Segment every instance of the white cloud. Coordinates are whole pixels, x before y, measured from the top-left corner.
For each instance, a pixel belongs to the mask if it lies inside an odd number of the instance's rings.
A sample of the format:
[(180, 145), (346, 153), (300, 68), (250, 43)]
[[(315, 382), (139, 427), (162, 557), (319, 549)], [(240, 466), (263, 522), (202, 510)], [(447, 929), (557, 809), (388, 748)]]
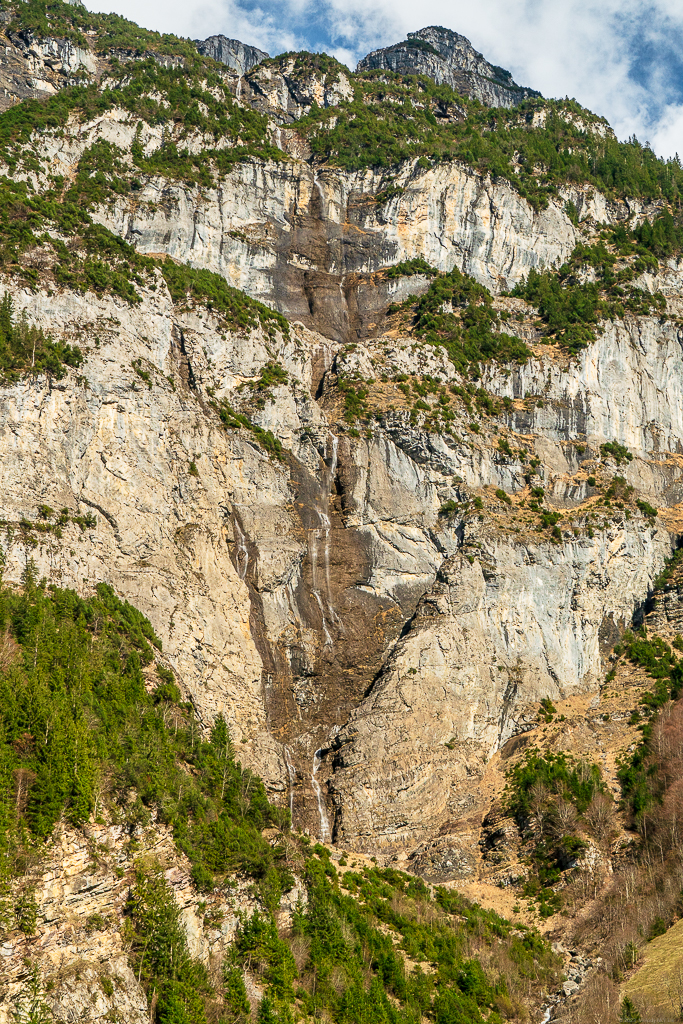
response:
[[(149, 27), (198, 38), (221, 32), (273, 52), (306, 47), (324, 48), (351, 66), (369, 50), (398, 41), (409, 31), (431, 24), (440, 24), (465, 34), (490, 61), (508, 68), (520, 84), (532, 86), (548, 96), (573, 96), (585, 106), (607, 117), (621, 139), (634, 133), (650, 142), (664, 157), (683, 150), (683, 66), (676, 54), (683, 51), (683, 6), (679, 0), (479, 0), (423, 0), (417, 9), (414, 0), (272, 0), (250, 10), (235, 0), (148, 0), (143, 9), (131, 0), (87, 0), (91, 10), (103, 10), (114, 6), (118, 12)], [(634, 74), (634, 60), (638, 52), (658, 55), (649, 65)]]
[[(220, 33), (275, 53), (291, 49), (300, 49), (306, 47), (306, 41), (302, 34), (290, 31), (287, 26), (288, 18), (258, 7), (251, 10), (241, 7), (232, 0), (188, 0), (182, 3), (177, 0), (146, 0), (144, 6), (134, 0), (86, 0), (88, 9), (95, 12), (108, 13), (112, 11), (150, 30), (172, 33), (185, 37), (202, 39)], [(309, 0), (288, 0), (289, 12), (295, 12), (297, 5), (302, 6)]]
[(652, 135), (651, 143), (655, 151), (666, 158), (672, 157), (678, 154), (683, 160), (683, 105), (669, 105), (665, 109)]

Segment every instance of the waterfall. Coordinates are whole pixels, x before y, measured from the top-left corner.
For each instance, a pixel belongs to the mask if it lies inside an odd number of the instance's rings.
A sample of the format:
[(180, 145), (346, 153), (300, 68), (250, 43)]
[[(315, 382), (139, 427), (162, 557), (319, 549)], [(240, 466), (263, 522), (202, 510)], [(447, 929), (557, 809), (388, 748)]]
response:
[(319, 608), (321, 614), (322, 624), (322, 628), (325, 638), (325, 646), (329, 647), (333, 646), (333, 641), (328, 629), (323, 605), (321, 597), (318, 591), (314, 589), (313, 593)]
[[(331, 526), (329, 517), (325, 514), (326, 527), (324, 539), (324, 548), (323, 553), (327, 602), (331, 620), (336, 623), (340, 622), (333, 607), (330, 580), (329, 557), (329, 533)], [(329, 509), (329, 496), (335, 480), (338, 462), (338, 437), (330, 434), (331, 450), (330, 464), (326, 478), (327, 499)]]
[[(327, 511), (322, 511), (319, 507), (314, 510), (318, 518), (319, 527), (309, 530), (308, 540), (312, 585), (312, 594), (316, 601), (321, 615), (322, 629), (325, 639), (325, 647), (333, 646), (333, 641), (328, 628), (328, 621), (335, 623), (340, 622), (333, 607), (330, 577), (330, 544), (331, 522), (328, 514), (331, 488), (336, 475), (338, 460), (338, 438), (330, 433), (330, 443), (331, 451), (330, 462), (324, 477), (324, 500)], [(322, 557), (324, 580), (319, 580), (319, 547), (322, 543)], [(324, 587), (324, 598), (321, 594), (321, 582)]]
[(344, 291), (344, 285), (345, 275), (342, 275), (339, 282), (339, 289), (341, 305), (341, 312), (343, 317), (345, 310), (348, 315), (348, 305)]
[(321, 756), (321, 749), (315, 751), (313, 759), (312, 776), (312, 785), (317, 798), (320, 821), (321, 840), (326, 842), (331, 836), (331, 831), (324, 801), (319, 783), (317, 782), (316, 775), (320, 764)]
[(323, 218), (325, 214), (325, 199), (323, 191), (317, 177), (317, 172), (314, 172), (313, 184), (318, 193), (320, 197), (321, 203), (321, 214)]

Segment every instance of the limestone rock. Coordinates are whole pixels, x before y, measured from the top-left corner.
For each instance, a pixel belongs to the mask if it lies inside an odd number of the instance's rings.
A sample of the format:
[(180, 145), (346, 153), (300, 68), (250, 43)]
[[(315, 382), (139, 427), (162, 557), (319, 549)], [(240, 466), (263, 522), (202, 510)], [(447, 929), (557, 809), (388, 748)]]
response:
[(400, 74), (426, 75), (440, 85), (445, 84), (462, 94), (475, 98), (490, 106), (511, 107), (532, 96), (540, 96), (538, 92), (518, 86), (507, 71), (491, 64), (473, 48), (469, 40), (458, 33), (441, 27), (432, 26), (408, 34), (407, 40), (370, 53), (359, 62), (357, 70), (387, 69)]
[(244, 76), (254, 67), (270, 55), (256, 47), (220, 34), (211, 36), (202, 41), (196, 40), (195, 44), (200, 54), (210, 57)]
[(495, 750), (525, 725), (542, 696), (565, 697), (584, 688), (596, 687), (600, 678), (599, 629), (606, 614), (628, 622), (654, 578), (650, 566), (660, 565), (671, 550), (669, 536), (643, 524), (607, 531), (598, 538), (566, 541), (562, 546), (506, 543), (483, 533), (471, 535), (473, 556), (454, 555), (442, 563), (434, 584), (421, 601), (407, 634), (398, 642), (372, 690), (334, 740), (331, 788), (337, 810), (336, 837), (340, 845), (393, 849), (423, 840), (450, 822), (466, 817), (472, 807), (472, 779)]

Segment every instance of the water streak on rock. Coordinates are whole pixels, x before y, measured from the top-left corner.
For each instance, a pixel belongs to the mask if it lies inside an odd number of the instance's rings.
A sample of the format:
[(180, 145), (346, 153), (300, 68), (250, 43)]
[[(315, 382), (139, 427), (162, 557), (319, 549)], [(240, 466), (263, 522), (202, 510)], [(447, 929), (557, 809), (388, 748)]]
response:
[(317, 799), (321, 833), (320, 838), (324, 841), (331, 839), (331, 832), (326, 809), (320, 786), (316, 778), (316, 774), (320, 764), (322, 753), (320, 749), (315, 752), (313, 760), (312, 777), (312, 785)]

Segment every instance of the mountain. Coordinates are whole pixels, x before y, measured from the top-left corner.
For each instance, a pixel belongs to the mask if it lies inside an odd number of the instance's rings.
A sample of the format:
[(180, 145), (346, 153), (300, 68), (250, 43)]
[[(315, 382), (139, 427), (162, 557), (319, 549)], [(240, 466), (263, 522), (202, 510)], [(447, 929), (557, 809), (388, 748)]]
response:
[(676, 922), (680, 880), (680, 560), (683, 431), (681, 167), (633, 141), (619, 143), (606, 121), (576, 104), (523, 90), (448, 29), (425, 28), (350, 70), (325, 53), (270, 56), (224, 36), (194, 43), (61, 2), (1, 4), (0, 223), (0, 544), (0, 951), (3, 961), (0, 1019), (162, 1021), (360, 1021), (605, 1020), (646, 1010), (637, 974), (648, 942)]
[(370, 53), (359, 62), (357, 71), (387, 69), (398, 74), (423, 75), (435, 81), (437, 85), (447, 85), (455, 91), (493, 107), (511, 107), (527, 99), (540, 96), (537, 91), (520, 87), (513, 80), (509, 72), (502, 68), (490, 64), (471, 44), (464, 36), (439, 26), (432, 26), (410, 34), (406, 40)]

